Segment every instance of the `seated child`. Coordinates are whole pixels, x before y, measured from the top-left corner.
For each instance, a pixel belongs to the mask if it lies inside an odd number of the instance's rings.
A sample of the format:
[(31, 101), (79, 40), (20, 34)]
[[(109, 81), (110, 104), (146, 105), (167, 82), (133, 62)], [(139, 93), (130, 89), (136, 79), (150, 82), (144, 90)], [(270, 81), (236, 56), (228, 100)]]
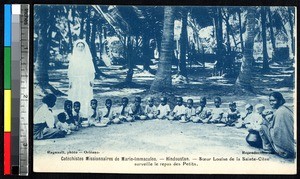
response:
[(247, 124), (246, 126), (248, 130), (250, 129), (255, 131), (259, 131), (261, 127), (261, 123), (262, 124), (264, 119), (263, 116), (263, 111), (265, 110), (265, 106), (262, 104), (257, 104), (255, 107), (255, 111), (251, 116), (250, 115), (248, 120), (249, 122), (248, 126)]
[(206, 104), (206, 97), (202, 97), (201, 99), (200, 97), (200, 105), (196, 110), (196, 117), (191, 120), (195, 123), (201, 122), (206, 123), (208, 122), (210, 114), (210, 111), (207, 109)]
[(95, 126), (95, 124), (100, 122), (100, 115), (97, 109), (98, 105), (98, 101), (96, 99), (92, 99), (90, 103), (91, 108), (90, 111), (88, 119), (89, 126)]
[(167, 116), (168, 118), (170, 112), (171, 112), (170, 106), (167, 103), (167, 98), (165, 97), (163, 97), (160, 99), (161, 103), (158, 107), (157, 109), (158, 113), (157, 118), (160, 119), (167, 119)]
[(196, 115), (196, 110), (193, 106), (193, 101), (192, 99), (188, 99), (187, 102), (187, 107), (185, 109), (185, 115), (181, 117), (181, 121), (179, 122), (184, 122), (195, 121), (195, 118), (197, 118)]
[(64, 112), (60, 113), (59, 113), (57, 117), (58, 117), (58, 122), (56, 124), (56, 128), (62, 131), (64, 131), (68, 134), (71, 134), (71, 126), (70, 128), (69, 124), (66, 123), (66, 117), (67, 119), (66, 113), (62, 113)]
[(246, 138), (247, 143), (251, 146), (256, 147), (262, 148), (262, 141), (261, 137), (259, 133), (261, 129), (261, 125), (263, 122), (264, 121), (263, 116), (263, 111), (265, 110), (265, 106), (262, 104), (257, 104), (255, 107), (255, 112), (250, 115), (248, 120), (249, 122), (250, 123), (246, 126), (249, 132), (249, 133)]
[(273, 111), (271, 110), (264, 110), (262, 113), (262, 117), (265, 119), (264, 122), (265, 120), (269, 122), (272, 118), (273, 116)]
[(72, 101), (70, 100), (66, 100), (64, 103), (64, 111), (66, 114), (66, 121), (68, 124), (72, 124), (71, 123), (75, 125), (74, 117), (73, 116), (72, 105)]
[(142, 106), (141, 105), (141, 97), (136, 97), (134, 103), (131, 107), (132, 114), (133, 120), (138, 120), (142, 118), (145, 118), (144, 114), (144, 110)]
[(105, 108), (101, 110), (100, 115), (101, 113), (101, 122), (104, 123), (108, 124), (112, 122), (113, 116), (112, 101), (111, 99), (106, 99), (105, 104)]
[[(131, 108), (128, 104), (129, 101), (127, 97), (123, 97), (122, 100), (122, 105), (116, 109), (114, 116), (114, 118), (120, 119), (118, 120), (121, 121), (129, 122), (133, 121), (133, 118), (131, 117), (132, 113)], [(117, 121), (116, 119), (115, 121)]]
[(151, 96), (148, 100), (148, 103), (145, 108), (145, 112), (144, 110), (146, 116), (147, 116), (148, 119), (151, 119), (156, 118), (157, 113), (157, 109), (155, 105), (154, 104), (154, 100)]
[(176, 100), (176, 104), (177, 104), (174, 108), (169, 118), (171, 120), (181, 120), (182, 117), (185, 116), (185, 112), (186, 108), (183, 104), (183, 98), (181, 97), (177, 97)]
[[(64, 112), (59, 113), (58, 115), (59, 115), (63, 113), (65, 114), (66, 118), (66, 122), (70, 127), (71, 130), (78, 130), (78, 128), (75, 123), (72, 110), (72, 101), (68, 100), (67, 99), (64, 103)], [(58, 122), (57, 120), (56, 124)]]
[(249, 123), (249, 118), (251, 118), (251, 114), (253, 113), (253, 106), (250, 104), (246, 104), (245, 107), (246, 113), (242, 115), (241, 114), (241, 118), (237, 121), (238, 122), (234, 125), (238, 128), (246, 128), (246, 127)]
[(83, 120), (82, 115), (80, 111), (81, 104), (79, 104), (81, 103), (77, 101), (75, 102), (74, 103), (74, 107), (73, 105), (74, 110), (73, 115), (75, 123), (76, 126), (81, 127), (81, 124)]
[(230, 102), (229, 105), (229, 109), (227, 113), (227, 120), (225, 122), (227, 126), (235, 126), (235, 123), (237, 123), (237, 121), (240, 117), (240, 113), (237, 109), (236, 107), (236, 103), (234, 102)]
[(220, 107), (220, 106), (222, 102), (220, 97), (215, 97), (214, 102), (215, 106), (216, 107), (211, 110), (211, 114), (209, 118), (208, 123), (217, 123), (224, 122), (223, 120), (223, 116), (224, 112), (223, 111)]

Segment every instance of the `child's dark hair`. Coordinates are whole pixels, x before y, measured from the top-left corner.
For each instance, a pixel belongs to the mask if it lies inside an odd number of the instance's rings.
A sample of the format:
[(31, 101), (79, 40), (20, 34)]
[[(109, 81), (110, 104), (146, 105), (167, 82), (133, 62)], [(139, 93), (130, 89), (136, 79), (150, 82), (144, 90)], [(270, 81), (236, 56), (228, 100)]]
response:
[(130, 100), (126, 97), (124, 97), (123, 96), (122, 101), (125, 100), (128, 102)]
[(190, 100), (193, 105), (193, 99), (189, 98), (187, 101), (188, 103)]
[(177, 97), (176, 100), (179, 101), (183, 101), (183, 98), (181, 97)]
[(112, 100), (110, 99), (106, 99), (105, 103), (109, 103), (108, 102), (112, 103)]
[(74, 102), (74, 107), (76, 105), (81, 106), (81, 103), (79, 101), (75, 101), (77, 102)]
[(229, 104), (230, 108), (231, 106), (235, 106), (236, 108), (236, 102), (230, 102)]
[(72, 101), (70, 100), (66, 100), (64, 103), (65, 107), (67, 104), (71, 104), (72, 106)]
[(99, 102), (95, 99), (93, 99), (92, 98), (91, 103), (94, 102), (97, 104)]
[(161, 97), (160, 100), (163, 101), (167, 101), (168, 100), (167, 97)]
[(207, 102), (206, 97), (201, 97), (200, 100), (200, 102), (202, 102), (206, 105)]
[(141, 102), (141, 97), (135, 97), (135, 101)]
[(215, 97), (214, 100), (217, 100), (221, 102), (222, 101), (220, 97)]
[(62, 112), (63, 113), (59, 113), (58, 116), (57, 116), (59, 121), (63, 123), (66, 122), (66, 114)]

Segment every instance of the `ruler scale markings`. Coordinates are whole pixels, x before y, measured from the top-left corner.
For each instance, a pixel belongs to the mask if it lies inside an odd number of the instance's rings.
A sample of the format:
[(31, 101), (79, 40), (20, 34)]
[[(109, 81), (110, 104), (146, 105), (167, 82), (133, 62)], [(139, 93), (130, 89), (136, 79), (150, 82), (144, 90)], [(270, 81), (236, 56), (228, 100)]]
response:
[(28, 130), (29, 132), (28, 125), (29, 115), (28, 111), (29, 103), (28, 99), (29, 89), (29, 24), (27, 20), (29, 16), (29, 5), (26, 5), (22, 4), (21, 7), (21, 53), (20, 66), (21, 70), (20, 79), (20, 115), (20, 136), (19, 147), (20, 159), (19, 174), (24, 176), (28, 176), (29, 166), (28, 168), (29, 162), (29, 153), (28, 142), (29, 144), (28, 135), (29, 135)]

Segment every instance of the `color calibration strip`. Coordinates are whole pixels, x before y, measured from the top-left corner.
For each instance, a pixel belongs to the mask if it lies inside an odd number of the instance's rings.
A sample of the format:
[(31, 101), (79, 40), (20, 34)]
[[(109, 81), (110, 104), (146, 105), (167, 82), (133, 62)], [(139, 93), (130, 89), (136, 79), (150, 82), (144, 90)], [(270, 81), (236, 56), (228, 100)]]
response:
[(11, 93), (11, 5), (5, 4), (4, 9), (4, 175), (10, 175), (11, 173), (11, 100), (12, 102)]
[(12, 33), (11, 42), (11, 88), (12, 96), (11, 123), (11, 157), (12, 175), (16, 175), (19, 174), (19, 139), (20, 135), (19, 131), (19, 127), (20, 115), (19, 117), (20, 110), (21, 109), (16, 106), (19, 106), (20, 102), (20, 61), (21, 57), (20, 53), (21, 47), (20, 42), (21, 44), (21, 34), (20, 19), (21, 9), (20, 4), (12, 4), (12, 16), (11, 35)]

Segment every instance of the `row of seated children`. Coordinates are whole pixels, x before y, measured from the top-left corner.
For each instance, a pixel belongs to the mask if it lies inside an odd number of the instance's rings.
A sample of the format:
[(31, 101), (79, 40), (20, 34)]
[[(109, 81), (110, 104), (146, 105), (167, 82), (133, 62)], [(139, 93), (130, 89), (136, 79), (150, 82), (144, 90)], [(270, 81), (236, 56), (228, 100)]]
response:
[(256, 105), (256, 112), (253, 112), (253, 106), (248, 104), (246, 106), (247, 113), (245, 115), (241, 115), (234, 101), (229, 103), (229, 108), (226, 113), (221, 107), (222, 102), (220, 97), (216, 97), (214, 100), (214, 107), (209, 110), (206, 106), (206, 98), (202, 97), (200, 100), (200, 106), (194, 109), (193, 99), (188, 99), (186, 107), (183, 103), (183, 97), (176, 97), (176, 105), (173, 110), (171, 110), (166, 97), (161, 97), (159, 106), (154, 106), (154, 98), (149, 98), (145, 107), (141, 106), (141, 97), (136, 97), (133, 104), (129, 106), (129, 99), (123, 96), (121, 105), (113, 109), (112, 106), (112, 100), (108, 98), (105, 102), (105, 108), (98, 110), (98, 101), (95, 99), (91, 100), (90, 106), (91, 106), (90, 115), (86, 118), (82, 118), (80, 111), (80, 102), (74, 102), (74, 112), (72, 109), (72, 101), (66, 99), (64, 106), (64, 112), (58, 114), (58, 120), (56, 123), (56, 127), (60, 129), (65, 130), (69, 133), (73, 130), (78, 130), (82, 125), (82, 124), (90, 126), (101, 126), (113, 123), (116, 124), (123, 122), (129, 122), (141, 119), (152, 119), (156, 118), (159, 119), (178, 120), (181, 122), (187, 122), (191, 121), (195, 123), (209, 123), (220, 124), (224, 126), (235, 126), (238, 128), (251, 128), (258, 130), (263, 118), (267, 116), (270, 113), (264, 113), (265, 108), (262, 104)]

